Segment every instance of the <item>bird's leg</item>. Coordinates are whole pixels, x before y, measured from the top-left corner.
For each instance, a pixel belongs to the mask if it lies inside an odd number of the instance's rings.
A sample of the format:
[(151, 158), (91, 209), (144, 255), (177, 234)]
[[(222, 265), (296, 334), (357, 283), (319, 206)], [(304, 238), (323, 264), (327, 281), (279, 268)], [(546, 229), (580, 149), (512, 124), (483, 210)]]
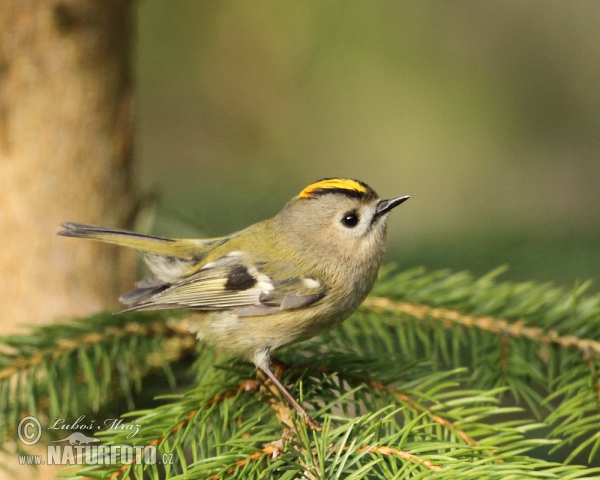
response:
[(307, 424), (313, 429), (319, 431), (322, 429), (322, 426), (317, 422), (312, 419), (306, 411), (294, 398), (285, 387), (273, 373), (268, 366), (260, 366), (261, 369), (269, 378), (286, 398), (298, 413), (300, 415), (304, 417)]

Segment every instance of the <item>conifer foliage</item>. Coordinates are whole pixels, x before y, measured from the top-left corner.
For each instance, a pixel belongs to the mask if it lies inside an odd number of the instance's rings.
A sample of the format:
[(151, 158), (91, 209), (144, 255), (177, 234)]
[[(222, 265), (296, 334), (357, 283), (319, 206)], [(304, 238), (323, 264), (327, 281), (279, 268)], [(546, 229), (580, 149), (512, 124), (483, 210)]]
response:
[[(3, 449), (14, 451), (16, 425), (24, 415), (33, 415), (48, 423), (53, 418), (70, 418), (97, 413), (119, 398), (124, 398), (128, 409), (123, 418), (142, 426), (132, 439), (128, 430), (108, 430), (97, 434), (103, 445), (150, 445), (173, 462), (149, 466), (136, 457), (130, 465), (78, 465), (66, 470), (67, 477), (214, 479), (245, 478), (317, 479), (326, 478), (379, 479), (454, 478), (458, 479), (577, 478), (599, 476), (600, 418), (600, 296), (586, 294), (587, 284), (564, 290), (547, 284), (498, 282), (499, 270), (477, 279), (466, 273), (428, 272), (421, 269), (399, 272), (388, 269), (358, 312), (336, 329), (276, 353), (275, 372), (323, 427), (320, 432), (308, 428), (265, 377), (249, 364), (234, 360), (199, 342), (187, 330), (184, 312), (149, 312), (118, 315), (102, 314), (36, 328), (28, 334), (0, 338), (0, 433)], [(134, 404), (148, 388), (147, 378), (159, 370), (166, 379), (160, 401), (143, 411)], [(184, 389), (174, 389), (191, 370), (195, 379)], [(172, 367), (193, 357), (186, 369)]]

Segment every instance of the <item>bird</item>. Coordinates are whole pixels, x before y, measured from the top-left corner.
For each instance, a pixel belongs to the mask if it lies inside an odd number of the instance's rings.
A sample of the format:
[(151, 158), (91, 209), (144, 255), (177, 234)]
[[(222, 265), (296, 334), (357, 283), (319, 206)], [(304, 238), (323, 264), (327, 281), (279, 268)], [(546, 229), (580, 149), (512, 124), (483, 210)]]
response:
[(168, 309), (185, 309), (194, 311), (191, 327), (198, 337), (229, 352), (233, 356), (250, 361), (265, 374), (312, 428), (319, 429), (321, 425), (312, 419), (271, 370), (271, 355), (279, 348), (305, 340), (339, 325), (357, 309), (374, 285), (384, 253), (388, 213), (411, 197), (405, 196), (382, 200), (368, 184), (358, 180), (338, 177), (319, 180), (307, 186), (289, 201), (277, 215), (226, 236), (206, 239), (174, 239), (122, 230), (69, 222), (62, 224), (58, 236), (85, 238), (139, 250), (151, 274), (135, 284), (135, 288), (118, 299), (128, 307), (120, 312)]

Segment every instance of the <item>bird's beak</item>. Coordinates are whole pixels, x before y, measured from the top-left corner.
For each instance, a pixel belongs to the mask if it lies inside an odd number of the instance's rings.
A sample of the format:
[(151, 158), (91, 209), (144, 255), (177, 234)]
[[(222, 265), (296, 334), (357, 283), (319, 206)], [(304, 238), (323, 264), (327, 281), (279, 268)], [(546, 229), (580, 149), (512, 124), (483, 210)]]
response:
[(394, 199), (383, 200), (379, 201), (376, 208), (376, 215), (379, 216), (383, 215), (387, 213), (397, 206), (404, 202), (410, 198), (410, 196), (401, 196), (403, 197), (392, 198)]

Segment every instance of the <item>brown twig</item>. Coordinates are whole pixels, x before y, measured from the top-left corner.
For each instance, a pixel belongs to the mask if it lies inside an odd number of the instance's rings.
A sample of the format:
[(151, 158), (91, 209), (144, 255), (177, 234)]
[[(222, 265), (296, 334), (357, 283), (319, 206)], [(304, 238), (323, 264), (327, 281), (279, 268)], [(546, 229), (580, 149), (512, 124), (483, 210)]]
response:
[(592, 339), (581, 338), (570, 335), (561, 336), (558, 331), (552, 329), (548, 330), (538, 327), (525, 327), (525, 320), (519, 320), (514, 322), (489, 316), (481, 317), (464, 314), (458, 311), (444, 308), (435, 308), (430, 306), (404, 302), (394, 301), (384, 297), (370, 297), (363, 302), (363, 306), (376, 312), (387, 311), (407, 314), (420, 320), (427, 318), (440, 320), (445, 328), (449, 328), (455, 324), (467, 326), (473, 326), (485, 331), (504, 334), (516, 338), (526, 338), (544, 344), (552, 344), (571, 349), (578, 349), (584, 352), (592, 351), (596, 354), (600, 354), (600, 342)]
[(424, 466), (430, 470), (436, 471), (441, 470), (442, 467), (438, 465), (434, 465), (431, 461), (423, 459), (417, 455), (413, 454), (409, 452), (397, 449), (387, 446), (364, 446), (359, 449), (360, 452), (367, 451), (371, 454), (378, 453), (385, 456), (390, 456), (395, 455), (407, 461), (409, 461), (415, 464), (420, 464)]

